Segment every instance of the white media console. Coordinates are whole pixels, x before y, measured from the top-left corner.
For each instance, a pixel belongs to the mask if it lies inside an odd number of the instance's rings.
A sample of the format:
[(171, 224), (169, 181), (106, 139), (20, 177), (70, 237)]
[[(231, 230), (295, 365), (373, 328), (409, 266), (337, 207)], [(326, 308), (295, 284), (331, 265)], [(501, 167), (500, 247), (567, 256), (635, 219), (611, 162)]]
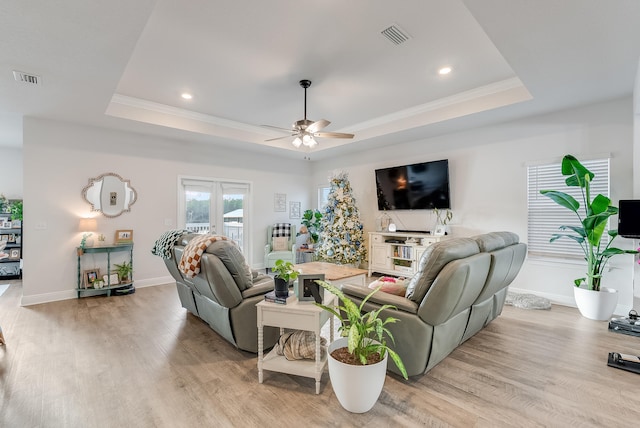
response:
[(445, 238), (445, 236), (435, 236), (428, 233), (412, 232), (369, 232), (369, 262), (368, 275), (371, 276), (372, 272), (376, 272), (396, 276), (411, 276), (416, 273), (419, 260), (428, 246)]

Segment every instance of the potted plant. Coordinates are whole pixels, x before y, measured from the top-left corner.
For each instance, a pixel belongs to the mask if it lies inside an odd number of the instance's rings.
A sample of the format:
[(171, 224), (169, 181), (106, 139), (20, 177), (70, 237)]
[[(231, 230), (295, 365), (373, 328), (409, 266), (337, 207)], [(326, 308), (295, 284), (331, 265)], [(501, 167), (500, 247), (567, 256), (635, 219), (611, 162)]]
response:
[(23, 219), (23, 202), (21, 201), (17, 201), (12, 204), (11, 205), (11, 220), (18, 220), (22, 221)]
[(612, 242), (618, 235), (617, 230), (608, 230), (608, 243), (601, 249), (601, 240), (607, 223), (610, 217), (618, 213), (618, 208), (612, 205), (609, 198), (600, 193), (591, 199), (590, 185), (595, 175), (585, 167), (572, 155), (566, 155), (562, 161), (562, 174), (567, 177), (566, 182), (567, 186), (580, 187), (582, 196), (582, 204), (570, 195), (559, 191), (549, 190), (541, 190), (541, 194), (550, 198), (555, 202), (575, 213), (579, 225), (566, 225), (560, 226), (560, 230), (568, 230), (572, 233), (560, 233), (552, 235), (550, 242), (563, 238), (571, 239), (581, 246), (587, 266), (586, 276), (574, 280), (574, 295), (576, 299), (576, 303), (583, 316), (591, 319), (604, 320), (609, 319), (615, 309), (617, 302), (617, 290), (609, 289), (601, 286), (601, 280), (606, 266), (610, 258), (619, 254), (636, 254), (637, 250), (627, 250), (611, 247)]
[(308, 248), (313, 248), (313, 244), (317, 244), (319, 240), (319, 236), (321, 229), (321, 223), (322, 215), (319, 210), (313, 210), (307, 209), (303, 214), (301, 222), (307, 229), (310, 239), (310, 247)]
[(132, 263), (126, 261), (121, 264), (114, 264), (115, 270), (115, 271), (118, 275), (120, 282), (121, 283), (125, 283), (130, 281), (130, 277), (132, 272)]
[(341, 321), (339, 331), (342, 337), (330, 344), (328, 351), (329, 372), (332, 386), (340, 404), (347, 410), (354, 413), (362, 413), (371, 409), (376, 402), (382, 390), (386, 376), (388, 356), (392, 358), (404, 377), (408, 379), (405, 367), (399, 355), (386, 345), (386, 336), (393, 342), (393, 336), (385, 326), (399, 320), (393, 317), (380, 318), (380, 313), (386, 309), (395, 309), (394, 306), (386, 304), (371, 312), (363, 312), (364, 306), (371, 296), (380, 290), (380, 286), (366, 296), (359, 307), (338, 288), (325, 281), (316, 281), (322, 287), (338, 297), (342, 304), (336, 308), (318, 303), (316, 305), (331, 313)]
[(294, 269), (294, 265), (290, 262), (286, 262), (281, 259), (275, 261), (275, 266), (272, 270), (276, 273), (274, 277), (275, 285), (275, 293), (277, 297), (287, 297), (289, 294), (289, 287), (294, 280), (298, 277), (298, 272)]

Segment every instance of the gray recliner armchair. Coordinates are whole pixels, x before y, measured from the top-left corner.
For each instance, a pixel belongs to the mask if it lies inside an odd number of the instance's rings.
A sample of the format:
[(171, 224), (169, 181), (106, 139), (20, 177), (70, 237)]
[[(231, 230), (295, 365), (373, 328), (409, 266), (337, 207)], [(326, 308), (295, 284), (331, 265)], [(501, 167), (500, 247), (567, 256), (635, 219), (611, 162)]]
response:
[[(274, 289), (274, 280), (270, 277), (250, 269), (236, 244), (231, 241), (220, 240), (210, 244), (202, 255), (200, 263), (200, 272), (192, 278), (188, 278), (178, 267), (188, 241), (199, 235), (193, 234), (184, 234), (173, 248), (170, 259), (165, 259), (165, 263), (169, 271), (176, 281), (178, 293), (182, 306), (206, 322), (216, 332), (239, 349), (257, 354), (257, 315), (256, 304), (264, 299), (264, 294)], [(264, 349), (271, 348), (276, 342), (280, 331), (273, 327), (264, 327)]]
[[(508, 286), (518, 274), (526, 256), (526, 245), (518, 242), (518, 236), (510, 232), (496, 232), (469, 238), (452, 238), (430, 245), (421, 258), (418, 271), (411, 280), (404, 297), (378, 291), (365, 305), (365, 311), (375, 310), (385, 303), (395, 305), (397, 309), (385, 309), (380, 317), (392, 316), (398, 318), (399, 322), (387, 325), (396, 342), (390, 345), (401, 356), (410, 377), (424, 374), (440, 362), (458, 346), (474, 335), (501, 313), (505, 300)], [(360, 286), (346, 284), (340, 288), (358, 305), (371, 290)], [(399, 373), (397, 366), (391, 361), (388, 368), (391, 372)]]

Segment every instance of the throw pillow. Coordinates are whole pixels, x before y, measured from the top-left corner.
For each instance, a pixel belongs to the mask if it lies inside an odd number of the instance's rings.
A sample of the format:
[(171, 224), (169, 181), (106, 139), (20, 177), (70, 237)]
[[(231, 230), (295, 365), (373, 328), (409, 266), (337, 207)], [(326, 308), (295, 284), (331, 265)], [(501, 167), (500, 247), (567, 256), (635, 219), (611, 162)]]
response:
[(407, 282), (406, 278), (402, 277), (399, 278), (387, 277), (384, 276), (369, 284), (368, 288), (375, 289), (382, 285), (381, 291), (391, 294), (405, 297), (407, 286)]
[(272, 240), (273, 251), (288, 251), (288, 246), (289, 238), (287, 237), (273, 237)]

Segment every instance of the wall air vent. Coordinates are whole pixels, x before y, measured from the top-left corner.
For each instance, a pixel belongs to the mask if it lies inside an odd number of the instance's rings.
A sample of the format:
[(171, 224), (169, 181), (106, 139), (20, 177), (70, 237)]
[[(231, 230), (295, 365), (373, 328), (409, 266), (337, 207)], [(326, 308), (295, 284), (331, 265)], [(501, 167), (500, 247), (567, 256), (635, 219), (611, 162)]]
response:
[(410, 39), (410, 36), (396, 24), (394, 24), (381, 31), (381, 34), (387, 38), (390, 41), (396, 45), (402, 44), (403, 43)]
[(33, 85), (42, 85), (42, 78), (36, 75), (23, 72), (14, 70), (13, 72), (14, 78), (17, 82)]

